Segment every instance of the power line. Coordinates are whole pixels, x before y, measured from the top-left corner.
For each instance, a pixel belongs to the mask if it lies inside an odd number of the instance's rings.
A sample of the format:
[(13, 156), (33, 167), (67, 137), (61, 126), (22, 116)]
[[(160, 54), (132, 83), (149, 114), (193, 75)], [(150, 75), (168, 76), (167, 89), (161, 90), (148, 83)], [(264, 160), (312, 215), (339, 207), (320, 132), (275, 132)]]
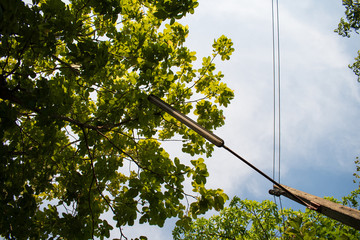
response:
[(272, 58), (273, 83), (273, 159), (273, 179), (275, 179), (275, 171), (276, 161), (275, 163), (276, 155), (276, 93), (276, 86), (275, 82), (276, 76), (276, 68), (275, 64), (276, 60), (275, 39), (275, 29), (274, 4), (274, 0), (272, 0), (272, 50), (273, 50), (272, 54), (273, 60)]
[(280, 26), (279, 11), (279, 7), (278, 0), (276, 0), (277, 12), (277, 37), (278, 49), (277, 47), (278, 55), (278, 180), (280, 183), (280, 179), (281, 173), (280, 175), (281, 165), (281, 69), (280, 50)]
[(278, 167), (278, 180), (280, 183), (281, 147), (281, 75), (280, 46), (280, 32), (279, 5), (278, 0), (272, 0), (272, 31), (273, 53), (273, 114), (273, 179), (277, 178), (276, 177), (276, 164)]
[[(273, 65), (273, 178), (275, 181), (276, 175), (276, 161), (277, 159), (278, 171), (278, 181), (280, 184), (281, 168), (281, 75), (280, 46), (280, 28), (279, 9), (279, 5), (278, 0), (272, 0), (272, 35), (273, 53), (273, 57), (272, 61)], [(280, 195), (279, 196), (279, 203), (281, 211), (283, 210), (282, 201)], [(274, 201), (277, 205), (276, 197), (274, 194)], [(282, 221), (285, 222), (284, 216)], [(278, 110), (278, 114), (276, 114), (276, 110)], [(276, 160), (276, 152), (278, 157)], [(278, 148), (276, 148), (276, 143), (277, 145)]]

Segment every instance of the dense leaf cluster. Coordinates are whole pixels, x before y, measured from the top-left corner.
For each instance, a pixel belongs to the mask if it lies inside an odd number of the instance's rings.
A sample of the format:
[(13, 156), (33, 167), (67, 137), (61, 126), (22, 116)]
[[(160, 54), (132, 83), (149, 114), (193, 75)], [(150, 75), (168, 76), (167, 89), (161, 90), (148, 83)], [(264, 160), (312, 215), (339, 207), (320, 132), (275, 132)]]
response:
[[(19, 0), (2, 0), (0, 7), (0, 235), (9, 238), (48, 238), (85, 239), (97, 237), (108, 237), (113, 226), (102, 217), (103, 212), (111, 211), (122, 238), (122, 226), (133, 225), (136, 220), (162, 226), (167, 218), (179, 217), (179, 225), (189, 223), (189, 216), (196, 216), (212, 208), (221, 209), (227, 197), (220, 189), (214, 190), (205, 188), (208, 173), (203, 159), (195, 159), (189, 164), (172, 157), (161, 147), (161, 141), (179, 137), (183, 140), (183, 151), (195, 156), (200, 154), (211, 155), (213, 146), (147, 101), (148, 94), (156, 95), (186, 114), (193, 112), (201, 124), (211, 130), (224, 124), (221, 106), (227, 107), (234, 94), (221, 80), (224, 74), (215, 71), (214, 58), (220, 56), (222, 60), (227, 60), (233, 51), (231, 40), (223, 36), (214, 41), (212, 57), (204, 57), (200, 68), (194, 68), (195, 54), (183, 45), (189, 32), (187, 27), (175, 21), (194, 11), (198, 4), (196, 0), (102, 0), (33, 0), (30, 4)], [(196, 197), (184, 192), (184, 182), (187, 178), (191, 181)], [(186, 198), (192, 198), (191, 203), (187, 204)]]

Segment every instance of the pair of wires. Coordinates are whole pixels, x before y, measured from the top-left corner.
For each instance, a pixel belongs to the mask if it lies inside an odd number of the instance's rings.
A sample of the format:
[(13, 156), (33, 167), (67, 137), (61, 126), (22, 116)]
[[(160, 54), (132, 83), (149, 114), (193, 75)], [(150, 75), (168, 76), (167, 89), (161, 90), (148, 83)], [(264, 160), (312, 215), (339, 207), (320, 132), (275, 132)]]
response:
[[(280, 28), (279, 5), (279, 0), (272, 0), (272, 37), (273, 57), (272, 61), (273, 81), (273, 179), (276, 180), (276, 171), (277, 173), (277, 180), (280, 184), (281, 147), (281, 78), (280, 39)], [(281, 198), (280, 203), (281, 205)]]

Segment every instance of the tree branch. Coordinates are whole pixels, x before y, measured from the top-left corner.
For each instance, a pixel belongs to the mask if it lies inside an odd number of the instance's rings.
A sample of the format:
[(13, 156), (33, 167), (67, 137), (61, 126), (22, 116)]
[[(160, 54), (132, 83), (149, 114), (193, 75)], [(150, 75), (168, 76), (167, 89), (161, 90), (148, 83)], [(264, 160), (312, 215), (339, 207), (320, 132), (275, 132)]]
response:
[[(92, 218), (92, 239), (94, 239), (94, 233), (95, 229), (94, 224), (95, 226), (94, 218), (91, 206), (91, 189), (94, 182), (95, 182), (97, 190), (102, 198), (106, 203), (114, 214), (115, 214), (115, 211), (113, 207), (103, 194), (101, 189), (100, 188), (96, 174), (93, 160), (94, 158), (94, 154), (91, 154), (90, 148), (89, 147), (88, 140), (86, 132), (84, 128), (82, 128), (82, 131), (84, 135), (85, 142), (89, 156), (91, 163), (90, 168), (91, 166), (92, 174), (92, 178), (91, 183), (89, 189), (89, 207), (91, 212)], [(124, 235), (120, 226), (119, 225), (119, 229), (121, 234), (121, 238), (123, 238), (123, 237), (127, 240), (126, 236)]]
[(72, 66), (71, 64), (65, 62), (56, 56), (55, 55), (51, 55), (51, 57), (58, 61), (62, 64), (66, 66), (67, 68), (71, 69), (71, 70), (74, 74), (75, 75), (79, 75), (80, 73), (80, 71)]

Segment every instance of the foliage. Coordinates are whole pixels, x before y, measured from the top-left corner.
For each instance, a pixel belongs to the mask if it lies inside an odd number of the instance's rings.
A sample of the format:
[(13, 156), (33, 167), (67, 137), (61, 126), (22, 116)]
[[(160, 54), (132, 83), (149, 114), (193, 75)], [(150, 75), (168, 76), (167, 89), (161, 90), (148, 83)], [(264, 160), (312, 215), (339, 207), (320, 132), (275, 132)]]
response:
[[(298, 239), (360, 239), (360, 232), (337, 221), (320, 214), (315, 211), (307, 209), (303, 212), (290, 209), (279, 209), (274, 202), (267, 200), (260, 202), (252, 200), (242, 200), (238, 197), (234, 197), (229, 206), (223, 209), (218, 215), (214, 215), (208, 219), (204, 218), (200, 218), (191, 222), (190, 228), (178, 227), (174, 228), (173, 235), (175, 240), (208, 239)], [(359, 209), (360, 194), (360, 185), (359, 188), (351, 192), (348, 196), (343, 198), (342, 204)], [(358, 178), (358, 173), (360, 169), (359, 161), (356, 161), (357, 167), (357, 172), (354, 177)], [(333, 198), (326, 198), (329, 200), (340, 203)]]
[[(345, 19), (341, 18), (340, 22), (337, 29), (334, 31), (336, 32), (340, 35), (344, 37), (348, 37), (349, 38), (354, 31), (357, 35), (359, 33), (360, 25), (360, 5), (358, 0), (342, 0), (343, 5), (344, 5), (346, 10), (345, 13)], [(354, 71), (354, 72), (358, 77), (358, 81), (360, 81), (360, 51), (359, 51), (354, 63), (348, 66)]]
[(189, 229), (182, 227), (176, 227), (173, 232), (174, 240), (209, 239), (298, 239), (360, 239), (360, 233), (356, 230), (311, 210), (306, 209), (305, 212), (297, 211), (290, 209), (285, 209), (279, 210), (276, 204), (268, 200), (262, 202), (258, 202), (253, 200), (242, 200), (235, 196), (231, 202), (229, 207), (223, 209), (220, 213), (209, 218), (200, 218), (191, 223), (191, 227)]
[(356, 171), (353, 175), (355, 179), (352, 181), (356, 184), (358, 184), (358, 188), (353, 191), (347, 196), (343, 197), (342, 201), (343, 203), (344, 204), (350, 207), (359, 209), (360, 211), (360, 204), (359, 206), (360, 200), (360, 174), (359, 176), (360, 170), (360, 161), (358, 156), (356, 162), (355, 160), (356, 167)]
[(230, 206), (221, 211), (219, 215), (215, 215), (208, 219), (200, 218), (192, 223), (190, 230), (184, 228), (178, 227), (173, 232), (174, 239), (235, 239), (239, 238), (250, 239), (269, 239), (276, 235), (275, 227), (281, 220), (278, 215), (276, 204), (267, 200), (261, 203), (250, 200), (242, 200), (235, 196), (231, 201)]
[[(10, 239), (41, 238), (87, 239), (97, 237), (106, 238), (113, 227), (101, 215), (110, 210), (123, 238), (122, 226), (133, 225), (136, 220), (162, 226), (167, 218), (179, 217), (179, 225), (188, 223), (190, 218), (213, 208), (221, 210), (227, 197), (220, 189), (214, 190), (204, 187), (208, 174), (204, 160), (195, 158), (188, 164), (170, 156), (161, 146), (161, 141), (181, 137), (184, 151), (194, 156), (204, 154), (210, 157), (214, 146), (146, 101), (148, 94), (157, 95), (187, 115), (195, 108), (195, 116), (210, 130), (224, 125), (222, 107), (227, 107), (234, 94), (221, 80), (224, 74), (215, 71), (214, 59), (219, 56), (226, 61), (233, 51), (231, 40), (223, 36), (213, 42), (214, 51), (212, 57), (204, 57), (200, 68), (194, 68), (195, 53), (183, 45), (189, 32), (187, 27), (179, 24), (177, 20), (194, 11), (198, 4), (196, 0), (108, 0), (104, 1), (92, 0), (32, 0), (31, 4), (18, 0), (1, 0), (0, 5), (0, 136), (0, 235)], [(198, 197), (185, 193), (183, 184), (186, 179), (190, 180)], [(190, 197), (195, 198), (190, 206), (186, 202)]]

